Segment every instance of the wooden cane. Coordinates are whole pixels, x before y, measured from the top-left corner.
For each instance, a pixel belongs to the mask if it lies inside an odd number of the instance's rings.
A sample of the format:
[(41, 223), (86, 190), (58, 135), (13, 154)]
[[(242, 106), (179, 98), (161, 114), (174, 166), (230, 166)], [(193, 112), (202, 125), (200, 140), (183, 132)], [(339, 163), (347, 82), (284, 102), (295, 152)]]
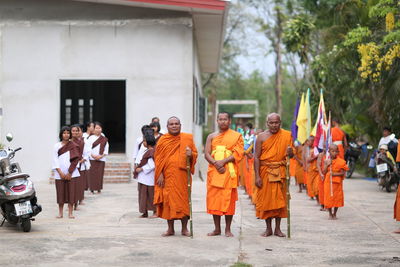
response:
[(287, 236), (289, 240), (291, 237), (291, 232), (290, 215), (290, 200), (291, 196), (290, 195), (290, 171), (289, 173), (290, 167), (290, 160), (288, 156), (286, 159), (286, 174), (287, 190), (286, 194), (287, 208)]
[(191, 175), (191, 166), (190, 157), (188, 156), (186, 156), (186, 166), (187, 172), (188, 190), (188, 197), (190, 212), (189, 222), (190, 226), (190, 236), (193, 240), (193, 229), (192, 210), (192, 206), (191, 191), (192, 186)]

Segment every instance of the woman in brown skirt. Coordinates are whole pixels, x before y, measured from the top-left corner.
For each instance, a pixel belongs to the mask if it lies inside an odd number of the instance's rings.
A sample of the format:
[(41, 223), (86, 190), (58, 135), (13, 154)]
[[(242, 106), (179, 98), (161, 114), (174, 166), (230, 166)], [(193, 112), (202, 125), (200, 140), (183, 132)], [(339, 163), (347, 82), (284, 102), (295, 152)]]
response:
[(79, 172), (77, 168), (79, 161), (79, 148), (74, 142), (70, 141), (71, 137), (71, 132), (70, 127), (65, 126), (61, 128), (59, 135), (60, 142), (54, 145), (53, 164), (54, 173), (57, 196), (57, 202), (59, 206), (59, 216), (56, 218), (63, 218), (63, 207), (66, 202), (68, 205), (68, 216), (70, 219), (74, 219), (73, 212), (73, 206), (75, 202), (75, 185)]
[(89, 188), (91, 192), (98, 191), (100, 194), (103, 187), (103, 180), (104, 172), (106, 157), (108, 154), (109, 147), (108, 140), (102, 133), (102, 126), (99, 122), (95, 122), (94, 134), (89, 137), (89, 143), (93, 145), (91, 145), (90, 165), (89, 178)]
[(77, 178), (75, 185), (75, 200), (76, 198), (75, 205), (75, 210), (79, 209), (78, 208), (78, 204), (80, 205), (84, 205), (83, 201), (84, 199), (84, 193), (86, 185), (86, 176), (85, 155), (84, 156), (85, 148), (85, 144), (84, 140), (82, 136), (83, 132), (81, 126), (78, 124), (76, 124), (71, 126), (72, 141), (79, 147), (79, 159), (78, 168), (80, 175), (81, 176)]

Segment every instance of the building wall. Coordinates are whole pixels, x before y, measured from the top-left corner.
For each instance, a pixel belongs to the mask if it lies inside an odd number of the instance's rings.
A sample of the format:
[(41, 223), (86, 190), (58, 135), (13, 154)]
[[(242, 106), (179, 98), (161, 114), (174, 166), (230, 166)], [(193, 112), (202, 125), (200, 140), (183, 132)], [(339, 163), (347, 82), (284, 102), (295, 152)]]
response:
[[(1, 20), (0, 37), (0, 89), (3, 114), (1, 129), (2, 138), (8, 132), (12, 132), (15, 138), (11, 146), (24, 148), (16, 157), (25, 172), (29, 172), (34, 180), (48, 179), (50, 169), (53, 145), (58, 141), (58, 135), (60, 119), (60, 79), (125, 79), (127, 88), (126, 141), (126, 152), (130, 159), (136, 137), (140, 135), (140, 127), (144, 124), (148, 124), (153, 116), (159, 116), (163, 129), (169, 116), (180, 116), (184, 132), (192, 132), (195, 128), (192, 117), (193, 91), (193, 69), (192, 20), (188, 17), (170, 17), (111, 20), (98, 20), (84, 15), (78, 19), (41, 19), (40, 6), (30, 6), (37, 12), (31, 10), (29, 14), (35, 14), (35, 19)], [(112, 8), (107, 11), (112, 13)]]

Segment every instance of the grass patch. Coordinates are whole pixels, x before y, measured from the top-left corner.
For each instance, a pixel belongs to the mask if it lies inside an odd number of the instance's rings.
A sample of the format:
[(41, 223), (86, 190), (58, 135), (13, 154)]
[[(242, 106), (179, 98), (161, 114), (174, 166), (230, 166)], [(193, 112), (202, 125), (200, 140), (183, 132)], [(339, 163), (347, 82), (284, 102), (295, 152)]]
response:
[(236, 262), (236, 263), (230, 266), (231, 267), (252, 267), (252, 265), (250, 264), (245, 263), (241, 262)]

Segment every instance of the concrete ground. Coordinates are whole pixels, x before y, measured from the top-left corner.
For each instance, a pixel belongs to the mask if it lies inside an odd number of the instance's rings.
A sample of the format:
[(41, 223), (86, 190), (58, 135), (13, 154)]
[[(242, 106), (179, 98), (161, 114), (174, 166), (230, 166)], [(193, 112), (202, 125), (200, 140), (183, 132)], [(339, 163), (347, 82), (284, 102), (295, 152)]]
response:
[[(193, 198), (194, 240), (180, 235), (180, 222), (176, 223), (177, 236), (167, 237), (160, 236), (166, 229), (166, 222), (160, 219), (139, 219), (137, 199), (137, 183), (123, 184), (106, 184), (103, 193), (94, 195), (87, 194), (86, 203), (76, 214), (76, 219), (56, 219), (57, 211), (54, 186), (44, 182), (36, 184), (39, 202), (43, 205), (43, 211), (32, 224), (32, 232), (24, 233), (16, 227), (7, 224), (0, 228), (0, 266), (160, 266), (229, 266), (239, 261), (258, 266), (328, 266), (333, 265), (352, 266), (400, 266), (400, 236), (392, 233), (400, 224), (393, 220), (393, 205), (395, 194), (381, 191), (375, 182), (359, 178), (346, 180), (344, 185), (345, 193), (345, 208), (339, 209), (337, 221), (330, 221), (326, 212), (321, 212), (315, 202), (308, 199), (304, 193), (300, 194), (295, 186), (291, 185), (292, 199), (292, 236), (290, 240), (273, 236), (266, 238), (260, 236), (266, 223), (254, 217), (254, 208), (241, 189), (233, 224), (234, 239), (222, 236), (210, 237), (206, 236), (213, 228), (212, 217), (205, 212), (205, 202), (206, 190), (205, 183), (196, 178), (194, 182)], [(282, 228), (286, 233), (286, 221), (283, 220)]]

